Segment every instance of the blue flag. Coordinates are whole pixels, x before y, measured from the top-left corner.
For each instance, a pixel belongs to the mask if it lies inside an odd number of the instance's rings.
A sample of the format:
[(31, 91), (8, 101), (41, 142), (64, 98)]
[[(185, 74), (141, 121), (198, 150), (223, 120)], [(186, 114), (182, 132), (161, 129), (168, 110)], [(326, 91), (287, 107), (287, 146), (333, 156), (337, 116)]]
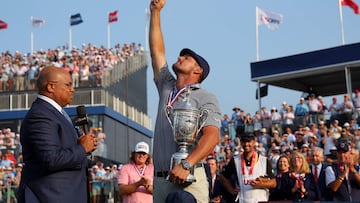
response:
[(77, 25), (83, 22), (82, 18), (81, 17), (80, 13), (76, 13), (78, 14), (71, 15), (70, 21), (70, 25), (73, 26), (73, 25)]

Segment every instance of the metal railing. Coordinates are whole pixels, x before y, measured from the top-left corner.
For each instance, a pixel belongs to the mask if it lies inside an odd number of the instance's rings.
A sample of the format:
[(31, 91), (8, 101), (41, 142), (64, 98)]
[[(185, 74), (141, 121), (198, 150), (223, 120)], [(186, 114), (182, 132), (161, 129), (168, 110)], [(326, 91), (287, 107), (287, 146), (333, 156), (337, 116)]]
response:
[[(103, 185), (102, 183), (100, 190), (100, 194), (97, 196), (98, 200), (97, 202), (114, 202), (114, 203), (118, 202), (122, 202), (120, 197), (118, 195), (118, 187), (117, 180), (115, 179), (107, 186)], [(18, 202), (18, 198), (17, 194), (18, 190), (18, 186), (17, 186), (9, 184), (5, 186), (0, 186), (0, 203), (14, 203)], [(90, 182), (88, 190), (89, 190), (90, 200), (90, 202), (93, 202), (94, 196), (92, 193), (92, 182)]]
[(5, 186), (0, 186), (0, 203), (13, 203), (18, 202), (17, 199), (17, 194), (18, 186), (14, 186), (14, 185), (9, 184)]

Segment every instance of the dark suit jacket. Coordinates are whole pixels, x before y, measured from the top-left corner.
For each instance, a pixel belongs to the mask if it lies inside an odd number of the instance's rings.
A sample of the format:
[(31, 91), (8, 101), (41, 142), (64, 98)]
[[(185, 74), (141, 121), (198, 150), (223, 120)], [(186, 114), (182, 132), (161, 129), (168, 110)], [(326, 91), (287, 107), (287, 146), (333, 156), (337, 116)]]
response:
[[(210, 187), (210, 191), (209, 196), (210, 194), (210, 199), (214, 198), (220, 195), (223, 196), (225, 189), (220, 181), (219, 175), (216, 175), (214, 186), (212, 189), (212, 177), (209, 182)], [(221, 203), (225, 202), (225, 200), (222, 200)]]
[[(325, 173), (327, 165), (324, 163), (322, 163), (322, 166), (319, 174), (318, 183), (316, 184), (319, 196), (319, 199), (317, 200), (324, 201), (332, 201), (332, 193), (330, 189), (326, 187), (326, 176), (325, 178), (326, 171)], [(313, 165), (310, 166), (310, 167), (312, 171), (312, 174), (316, 173), (313, 170)]]
[(23, 152), (24, 166), (19, 191), (19, 202), (25, 202), (24, 193), (26, 187), (30, 189), (41, 202), (48, 203), (63, 202), (70, 203), (87, 202), (87, 185), (86, 172), (88, 165), (87, 155), (85, 150), (81, 145), (77, 144), (78, 133), (74, 127), (60, 112), (47, 102), (39, 98), (34, 101), (21, 126), (21, 143)]

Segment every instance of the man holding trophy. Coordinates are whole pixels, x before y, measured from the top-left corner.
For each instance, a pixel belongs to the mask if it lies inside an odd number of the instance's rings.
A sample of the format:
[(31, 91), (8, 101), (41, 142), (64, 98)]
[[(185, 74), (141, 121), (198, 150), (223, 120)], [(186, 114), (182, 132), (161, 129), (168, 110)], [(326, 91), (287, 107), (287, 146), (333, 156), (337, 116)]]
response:
[(212, 152), (215, 146), (219, 141), (219, 134), (221, 115), (218, 102), (214, 95), (201, 88), (200, 84), (209, 74), (210, 68), (205, 59), (190, 49), (184, 49), (181, 51), (177, 61), (173, 64), (172, 68), (176, 76), (176, 78), (171, 74), (165, 57), (165, 48), (160, 23), (160, 12), (165, 4), (165, 0), (151, 0), (150, 7), (151, 12), (150, 23), (149, 42), (155, 83), (159, 94), (159, 104), (154, 134), (154, 152), (153, 152), (155, 171), (153, 197), (154, 195), (154, 202), (170, 202), (175, 200), (193, 198), (199, 203), (209, 203), (209, 198), (208, 189), (209, 185), (202, 162), (203, 159)]

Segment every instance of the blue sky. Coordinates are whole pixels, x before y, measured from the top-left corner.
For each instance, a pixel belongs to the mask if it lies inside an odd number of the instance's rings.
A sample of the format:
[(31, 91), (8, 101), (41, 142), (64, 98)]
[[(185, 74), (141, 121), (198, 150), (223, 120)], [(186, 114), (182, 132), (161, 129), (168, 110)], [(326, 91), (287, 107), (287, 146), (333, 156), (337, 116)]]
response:
[[(204, 81), (202, 86), (218, 96), (222, 113), (232, 114), (232, 107), (237, 106), (252, 114), (258, 109), (258, 102), (255, 98), (256, 83), (250, 81), (250, 62), (256, 61), (255, 12), (255, 7), (281, 14), (285, 17), (278, 30), (271, 30), (263, 25), (259, 27), (259, 48), (260, 60), (269, 59), (321, 49), (342, 45), (338, 1), (334, 0), (321, 1), (317, 0), (286, 1), (282, 0), (228, 0), (224, 1), (206, 0), (168, 0), (162, 13), (162, 24), (165, 41), (167, 59), (169, 64), (174, 63), (181, 49), (185, 47), (191, 48), (207, 59), (211, 67), (210, 76)], [(84, 23), (72, 27), (72, 44), (79, 47), (84, 43), (91, 43), (98, 46), (107, 44), (107, 12), (118, 10), (119, 21), (111, 25), (111, 45), (134, 42), (146, 44), (146, 24), (145, 10), (149, 4), (149, 0), (110, 0), (98, 1), (80, 0), (72, 1), (68, 0), (56, 1), (34, 0), (28, 1), (13, 0), (2, 2), (0, 9), (0, 19), (8, 23), (9, 28), (5, 30), (0, 30), (0, 51), (10, 50), (13, 54), (17, 49), (24, 54), (31, 51), (30, 40), (31, 27), (30, 16), (46, 19), (43, 27), (34, 29), (34, 50), (53, 48), (67, 43), (69, 36), (69, 15), (77, 13), (81, 13)], [(262, 100), (262, 105), (270, 108), (274, 106), (279, 108), (284, 100), (293, 105), (299, 102), (300, 92), (269, 86), (269, 95)], [(349, 7), (343, 7), (343, 14), (345, 37), (345, 44), (360, 42), (360, 15), (355, 15)], [(155, 123), (158, 96), (152, 80), (152, 71), (149, 65), (148, 74), (148, 113)], [(325, 98), (326, 103), (330, 104), (330, 98)], [(360, 0), (354, 0), (359, 4)]]

